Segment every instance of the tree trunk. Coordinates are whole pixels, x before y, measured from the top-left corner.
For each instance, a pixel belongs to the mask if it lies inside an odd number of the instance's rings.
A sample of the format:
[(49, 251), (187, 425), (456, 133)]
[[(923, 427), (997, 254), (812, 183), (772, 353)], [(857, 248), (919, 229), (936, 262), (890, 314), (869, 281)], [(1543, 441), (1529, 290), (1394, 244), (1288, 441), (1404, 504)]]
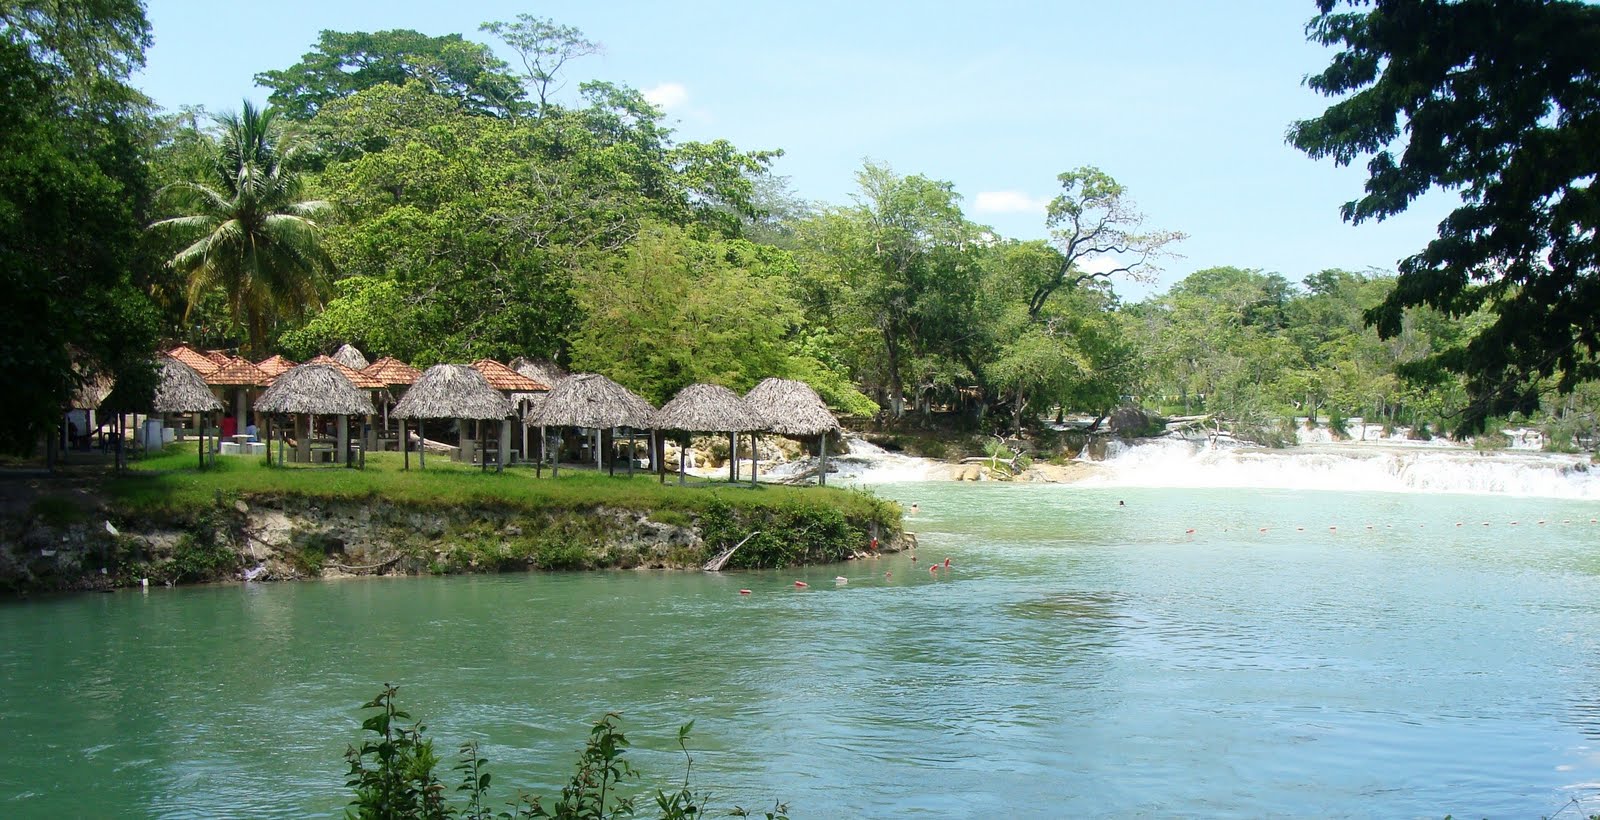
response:
[(897, 334), (890, 330), (885, 330), (886, 363), (888, 368), (889, 384), (889, 399), (891, 415), (896, 421), (904, 415), (904, 392), (900, 369), (900, 346)]

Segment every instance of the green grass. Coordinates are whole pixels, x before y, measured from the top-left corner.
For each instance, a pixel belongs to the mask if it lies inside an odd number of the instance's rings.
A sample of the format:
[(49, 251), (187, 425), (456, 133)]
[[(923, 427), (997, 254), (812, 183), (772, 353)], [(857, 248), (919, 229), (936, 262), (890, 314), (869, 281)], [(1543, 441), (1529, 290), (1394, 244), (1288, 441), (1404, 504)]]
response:
[(183, 514), (215, 503), (216, 498), (288, 497), (348, 500), (383, 500), (424, 507), (491, 506), (527, 510), (618, 508), (668, 512), (699, 513), (715, 498), (740, 508), (831, 507), (850, 517), (890, 524), (899, 520), (899, 506), (861, 491), (829, 487), (751, 486), (704, 481), (680, 488), (672, 475), (663, 486), (653, 474), (638, 474), (633, 478), (567, 470), (554, 480), (547, 469), (540, 479), (528, 468), (509, 469), (501, 475), (439, 458), (430, 458), (427, 470), (419, 470), (413, 455), (411, 471), (404, 471), (399, 453), (370, 454), (364, 470), (304, 465), (266, 466), (260, 458), (218, 457), (214, 465), (199, 471), (192, 446), (176, 446), (138, 462), (127, 476), (108, 479), (104, 489), (115, 507), (131, 515)]

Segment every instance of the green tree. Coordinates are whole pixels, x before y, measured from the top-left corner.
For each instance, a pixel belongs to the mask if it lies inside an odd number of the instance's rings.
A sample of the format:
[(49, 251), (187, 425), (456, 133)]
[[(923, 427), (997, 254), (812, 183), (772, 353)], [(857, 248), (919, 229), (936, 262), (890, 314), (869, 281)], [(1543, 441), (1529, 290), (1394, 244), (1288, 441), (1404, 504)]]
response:
[[(1038, 319), (1050, 297), (1059, 290), (1122, 274), (1146, 282), (1159, 272), (1158, 262), (1171, 253), (1169, 247), (1187, 237), (1176, 231), (1143, 231), (1143, 218), (1122, 184), (1098, 169), (1086, 166), (1057, 176), (1063, 190), (1048, 205), (1046, 224), (1060, 257), (1056, 265), (1043, 271), (1032, 285), (1027, 302), (1030, 317)], [(1093, 261), (1110, 263), (1090, 267), (1084, 264)]]
[(84, 379), (108, 374), (127, 388), (141, 381), (147, 396), (156, 319), (142, 288), (148, 261), (139, 255), (139, 230), (150, 195), (142, 154), (145, 115), (143, 98), (125, 84), (128, 74), (142, 64), (150, 33), (140, 4), (133, 0), (69, 1), (53, 3), (0, 2), (0, 287), (7, 295), (0, 309), (0, 367), (21, 387), (0, 404), (0, 449), (23, 453), (57, 425), (71, 395)]
[(557, 24), (552, 20), (527, 14), (519, 14), (514, 22), (487, 22), (479, 29), (494, 35), (516, 52), (524, 69), (523, 81), (532, 89), (537, 101), (536, 114), (542, 117), (549, 103), (549, 96), (560, 88), (552, 88), (560, 71), (569, 61), (600, 52), (600, 45), (587, 39), (577, 27)]
[(270, 89), (269, 103), (291, 120), (308, 121), (328, 103), (380, 85), (400, 86), (413, 81), (422, 83), (436, 94), (456, 100), (468, 112), (500, 116), (513, 115), (525, 95), (518, 80), (507, 72), (507, 66), (484, 45), (467, 40), (458, 34), (431, 37), (412, 30), (391, 30), (376, 32), (342, 32), (322, 30), (316, 48), (288, 69), (261, 72), (254, 77), (257, 84)]
[(1314, 158), (1331, 158), (1340, 166), (1367, 157), (1366, 195), (1344, 204), (1343, 219), (1355, 223), (1397, 215), (1433, 188), (1459, 191), (1463, 202), (1439, 225), (1437, 237), (1420, 252), (1401, 261), (1397, 287), (1367, 317), (1386, 338), (1402, 333), (1406, 309), (1427, 304), (1457, 318), (1485, 309), (1493, 319), (1468, 343), (1436, 352), (1435, 364), (1465, 375), (1472, 400), (1460, 417), (1460, 431), (1476, 431), (1492, 416), (1538, 408), (1537, 378), (1553, 376), (1563, 392), (1600, 374), (1600, 209), (1595, 206), (1595, 179), (1600, 167), (1600, 29), (1600, 6), (1566, 0), (1318, 0), (1319, 13), (1307, 27), (1310, 40), (1340, 49), (1326, 69), (1306, 80), (1313, 90), (1338, 99), (1320, 116), (1293, 124), (1287, 140)]
[(917, 359), (949, 358), (950, 343), (970, 321), (978, 273), (974, 258), (979, 230), (963, 217), (952, 185), (919, 176), (900, 176), (886, 166), (869, 163), (856, 175), (859, 189), (853, 206), (830, 209), (800, 224), (802, 264), (798, 283), (805, 308), (838, 334), (857, 352), (853, 368), (857, 379), (885, 392), (889, 411), (896, 419), (904, 415), (907, 377), (916, 373)]
[(333, 266), (321, 244), (321, 227), (314, 217), (328, 209), (326, 201), (302, 200), (303, 181), (293, 165), (301, 146), (285, 136), (272, 108), (258, 110), (246, 100), (241, 113), (221, 116), (223, 128), (209, 185), (198, 181), (174, 183), (164, 189), (187, 214), (155, 221), (150, 230), (173, 234), (189, 243), (170, 258), (167, 264), (187, 279), (187, 304), (196, 305), (209, 290), (221, 288), (233, 321), (245, 329), (252, 352), (264, 355), (270, 334), (280, 317), (294, 318), (321, 304), (323, 288)]
[(575, 368), (605, 373), (659, 405), (690, 384), (709, 381), (744, 392), (767, 376), (790, 374), (791, 336), (799, 320), (798, 308), (789, 296), (782, 268), (789, 263), (786, 253), (736, 240), (697, 241), (675, 226), (648, 225), (624, 253), (579, 272), (575, 292), (584, 318), (573, 335), (572, 361)]

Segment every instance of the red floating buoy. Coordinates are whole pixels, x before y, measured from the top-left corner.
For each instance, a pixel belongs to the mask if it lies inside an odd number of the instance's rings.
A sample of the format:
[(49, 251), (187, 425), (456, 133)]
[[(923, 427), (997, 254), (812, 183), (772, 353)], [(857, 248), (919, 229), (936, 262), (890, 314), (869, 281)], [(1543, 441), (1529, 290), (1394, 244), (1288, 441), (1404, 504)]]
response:
[(948, 557), (944, 560), (943, 565), (946, 569), (950, 568), (951, 564), (951, 559)]
[(749, 589), (740, 589), (739, 592), (740, 595), (750, 595), (752, 591)]
[(1189, 528), (1185, 530), (1186, 535), (1187, 534), (1193, 534), (1197, 531), (1193, 528)]
[(806, 588), (809, 586), (806, 582), (800, 581), (795, 581), (794, 586), (798, 588)]

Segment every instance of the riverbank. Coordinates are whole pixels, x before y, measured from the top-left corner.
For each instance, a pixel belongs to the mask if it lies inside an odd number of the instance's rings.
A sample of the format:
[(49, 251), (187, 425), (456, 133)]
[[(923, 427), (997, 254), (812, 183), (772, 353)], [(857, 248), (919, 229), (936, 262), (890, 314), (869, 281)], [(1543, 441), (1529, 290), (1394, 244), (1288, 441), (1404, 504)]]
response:
[(684, 488), (641, 473), (632, 478), (566, 470), (556, 480), (522, 468), (497, 474), (439, 459), (425, 470), (403, 470), (396, 454), (374, 454), (364, 470), (267, 466), (257, 458), (221, 458), (204, 472), (193, 467), (186, 447), (139, 462), (127, 475), (65, 479), (38, 477), (12, 483), (0, 522), (0, 591), (15, 593), (240, 579), (279, 580), (373, 574), (424, 574), (617, 568), (694, 568), (749, 536), (728, 562), (728, 568), (778, 567), (846, 560), (866, 552), (876, 537), (879, 550), (896, 551), (907, 543), (898, 505), (858, 491), (840, 488), (733, 485), (700, 481)]

